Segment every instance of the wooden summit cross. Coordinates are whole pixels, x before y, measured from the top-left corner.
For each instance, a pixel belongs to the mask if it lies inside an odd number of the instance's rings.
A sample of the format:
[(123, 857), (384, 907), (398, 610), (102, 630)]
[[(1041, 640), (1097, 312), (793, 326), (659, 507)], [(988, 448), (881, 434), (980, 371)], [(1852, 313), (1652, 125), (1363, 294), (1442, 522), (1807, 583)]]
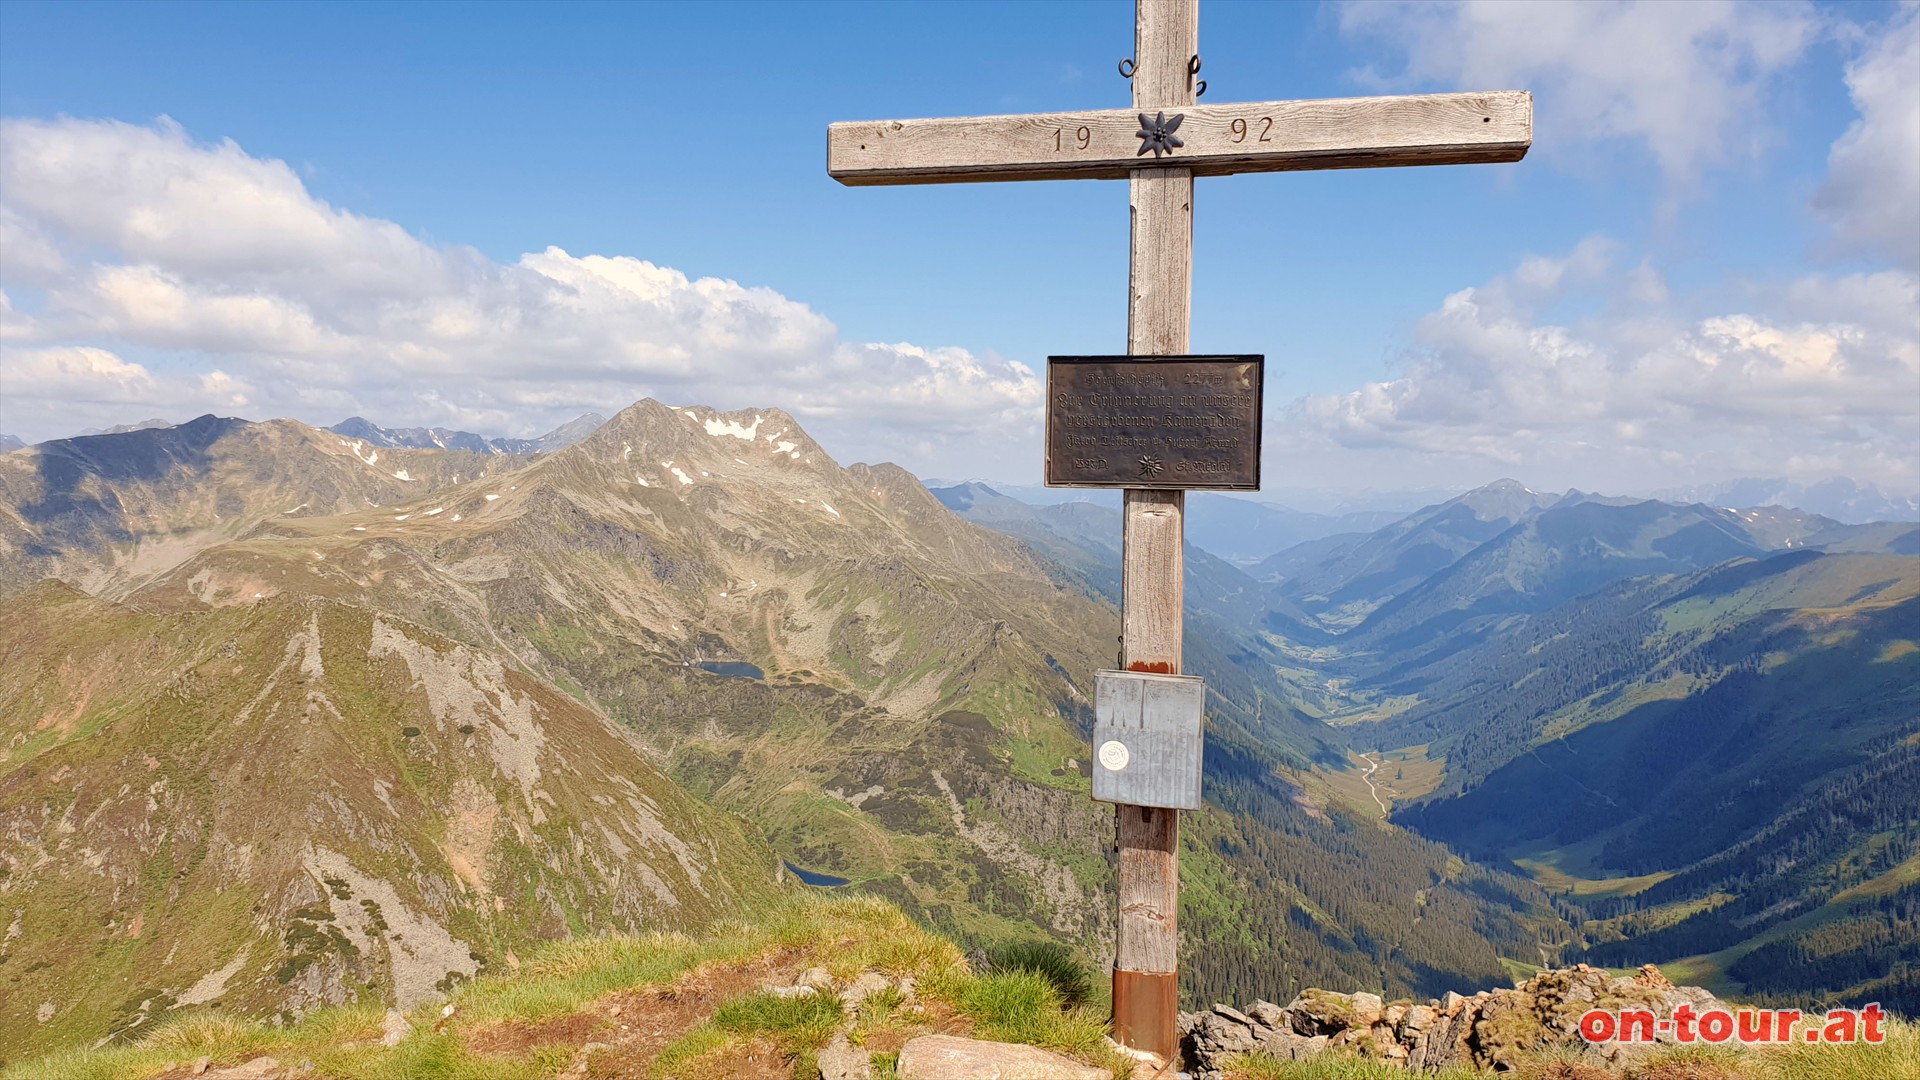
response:
[[(1199, 105), (1198, 0), (1137, 0), (1132, 108), (1047, 114), (834, 123), (828, 132), (828, 172), (849, 186), (1053, 179), (1127, 179), (1130, 183), (1131, 223), (1128, 354), (1155, 358), (1185, 354), (1189, 347), (1193, 177), (1252, 172), (1520, 161), (1531, 145), (1532, 95), (1519, 91)], [(1122, 1045), (1170, 1061), (1176, 1056), (1178, 809), (1120, 804), (1117, 808), (1119, 913), (1113, 981), (1113, 1035)], [(1128, 671), (1178, 673), (1182, 662), (1184, 490), (1127, 489), (1124, 494), (1122, 660)], [(1123, 747), (1114, 757), (1124, 769), (1128, 758)]]

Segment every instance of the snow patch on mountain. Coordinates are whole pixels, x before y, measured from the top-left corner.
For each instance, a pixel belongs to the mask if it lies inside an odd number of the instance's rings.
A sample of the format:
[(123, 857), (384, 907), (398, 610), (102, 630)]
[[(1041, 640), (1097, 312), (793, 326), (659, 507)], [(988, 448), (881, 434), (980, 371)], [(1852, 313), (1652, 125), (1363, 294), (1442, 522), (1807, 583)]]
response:
[(759, 426), (762, 420), (762, 416), (756, 415), (751, 425), (742, 425), (734, 421), (724, 420), (717, 417), (704, 421), (704, 427), (708, 434), (715, 437), (731, 436), (740, 440), (751, 442), (756, 438)]

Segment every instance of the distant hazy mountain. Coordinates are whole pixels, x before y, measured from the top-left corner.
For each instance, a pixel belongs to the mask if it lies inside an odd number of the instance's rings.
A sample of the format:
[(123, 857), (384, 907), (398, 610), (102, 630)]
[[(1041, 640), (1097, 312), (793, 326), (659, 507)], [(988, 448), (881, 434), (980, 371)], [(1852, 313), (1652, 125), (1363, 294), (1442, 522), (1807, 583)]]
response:
[(75, 437), (81, 437), (108, 434), (116, 434), (153, 429), (173, 427), (173, 422), (157, 417), (132, 423), (115, 425), (105, 428), (91, 428), (80, 431)]
[(1302, 567), (1281, 553), (1250, 571), (1258, 578), (1286, 578), (1279, 592), (1332, 627), (1353, 627), (1387, 601), (1410, 590), (1507, 529), (1551, 505), (1559, 497), (1534, 491), (1514, 480), (1501, 480), (1416, 512), (1371, 533), (1332, 549), (1314, 565)]
[(1717, 484), (1671, 489), (1654, 496), (1667, 501), (1698, 502), (1727, 508), (1790, 507), (1852, 524), (1882, 521), (1920, 521), (1920, 503), (1911, 496), (1888, 494), (1872, 484), (1861, 485), (1846, 477), (1834, 477), (1808, 485), (1777, 478), (1744, 478)]
[(579, 443), (591, 435), (608, 421), (598, 413), (588, 412), (532, 440), (535, 453), (549, 453)]
[(1240, 565), (1251, 565), (1295, 545), (1342, 533), (1371, 531), (1404, 517), (1400, 511), (1364, 510), (1333, 514), (1305, 512), (1277, 504), (1216, 493), (1200, 492), (1188, 496), (1186, 529), (1188, 541), (1218, 556)]
[[(1193, 492), (1188, 494), (1185, 526), (1186, 542), (1237, 565), (1250, 565), (1300, 543), (1339, 533), (1370, 531), (1402, 518), (1404, 511), (1363, 509), (1331, 514), (1301, 511), (1277, 503), (1214, 492)], [(1035, 508), (1063, 505), (1095, 506), (1117, 511), (1121, 504), (1121, 492), (1110, 490), (1053, 488), (1031, 485), (1006, 485), (977, 480), (957, 481), (930, 479), (925, 482), (931, 490), (985, 489)]]
[(0, 453), (24, 448), (27, 444), (18, 437), (4, 433), (0, 433)]
[(1697, 505), (1681, 506), (1650, 500), (1626, 502), (1591, 500), (1575, 494), (1529, 514), (1417, 585), (1402, 589), (1368, 615), (1355, 634), (1370, 646), (1398, 652), (1472, 628), (1477, 623), (1517, 612), (1546, 610), (1623, 578), (1691, 572), (1735, 558), (1758, 556), (1772, 548), (1750, 532), (1737, 514)]
[(486, 454), (534, 454), (549, 453), (581, 441), (607, 421), (597, 413), (586, 413), (537, 438), (490, 438), (469, 432), (440, 428), (384, 428), (358, 416), (351, 417), (327, 429), (376, 447), (391, 448), (436, 448)]

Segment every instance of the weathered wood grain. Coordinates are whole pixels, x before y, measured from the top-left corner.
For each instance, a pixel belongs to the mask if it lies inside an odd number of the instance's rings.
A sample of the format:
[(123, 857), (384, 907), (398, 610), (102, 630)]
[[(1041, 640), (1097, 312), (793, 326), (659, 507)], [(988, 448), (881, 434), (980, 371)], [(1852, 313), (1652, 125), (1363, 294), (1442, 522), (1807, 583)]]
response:
[(1136, 110), (1168, 108), (1183, 109), (1196, 103), (1194, 77), (1189, 70), (1189, 60), (1198, 53), (1198, 0), (1136, 0), (1134, 56), (1135, 70), (1131, 80), (1132, 99)]
[(1117, 809), (1119, 922), (1116, 944), (1115, 969), (1151, 973), (1174, 973), (1178, 965), (1177, 911), (1178, 907), (1178, 810), (1119, 805)]
[[(1115, 1034), (1124, 1044), (1170, 1061), (1177, 1056), (1178, 886), (1179, 810), (1121, 805), (1116, 808), (1118, 913), (1114, 974)], [(1131, 229), (1127, 351), (1132, 355), (1186, 354), (1190, 338), (1194, 174), (1187, 162), (1159, 165), (1135, 159), (1130, 176)], [(1182, 667), (1184, 599), (1184, 492), (1130, 489), (1124, 492), (1122, 658), (1127, 667), (1178, 674)], [(1187, 61), (1198, 52), (1198, 0), (1137, 0), (1134, 95), (1136, 109), (1191, 110), (1194, 85)]]
[[(1184, 104), (1160, 87), (1188, 80), (1183, 57), (1176, 76), (1160, 78), (1144, 60), (1135, 75), (1136, 108), (1043, 114), (833, 123), (829, 126), (828, 173), (846, 185), (1056, 179), (1123, 179), (1142, 164), (1186, 167), (1197, 177), (1271, 171), (1509, 162), (1522, 159), (1532, 143), (1532, 100), (1529, 91), (1511, 91), (1244, 103)], [(1165, 158), (1139, 157), (1139, 113), (1185, 113), (1176, 134), (1186, 144)]]
[(1123, 542), (1123, 654), (1128, 669), (1181, 674), (1183, 594), (1182, 555), (1184, 532), (1184, 491), (1127, 489), (1124, 493)]

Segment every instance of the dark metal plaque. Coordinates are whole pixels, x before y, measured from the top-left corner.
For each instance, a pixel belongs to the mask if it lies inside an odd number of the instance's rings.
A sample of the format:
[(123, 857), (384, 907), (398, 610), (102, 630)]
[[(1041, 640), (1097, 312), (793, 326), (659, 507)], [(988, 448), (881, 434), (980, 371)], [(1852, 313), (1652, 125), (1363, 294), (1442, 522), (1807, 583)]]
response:
[(1259, 490), (1263, 357), (1256, 355), (1218, 356), (1049, 357), (1047, 378), (1045, 482), (1047, 486), (1173, 489)]

